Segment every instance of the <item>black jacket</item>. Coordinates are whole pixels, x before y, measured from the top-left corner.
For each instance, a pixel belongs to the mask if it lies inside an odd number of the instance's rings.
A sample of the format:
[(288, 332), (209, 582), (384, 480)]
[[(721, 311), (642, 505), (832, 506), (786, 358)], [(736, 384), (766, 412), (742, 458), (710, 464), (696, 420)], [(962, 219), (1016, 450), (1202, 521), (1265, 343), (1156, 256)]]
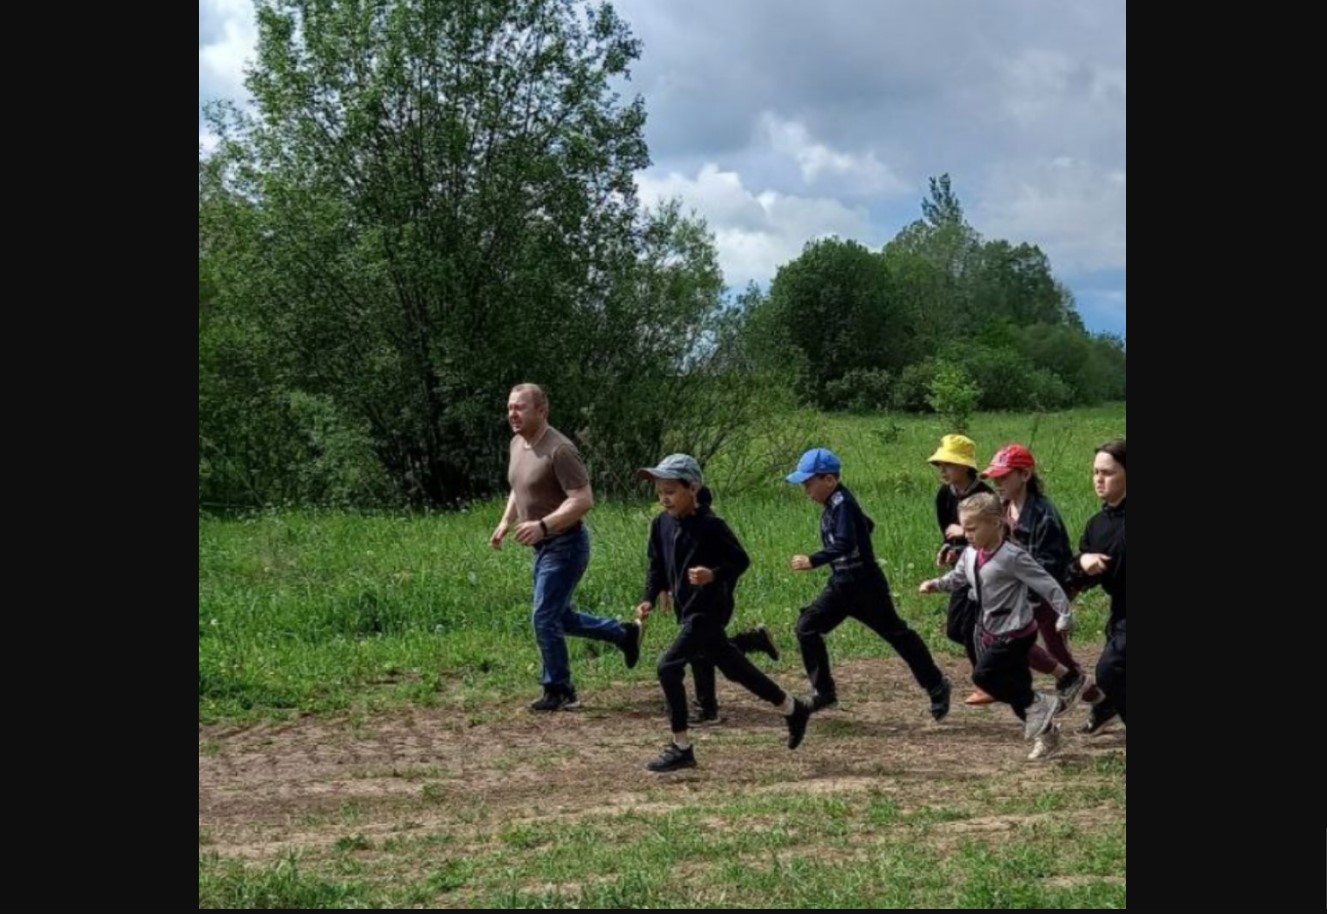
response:
[(825, 502), (820, 525), (823, 549), (809, 557), (813, 568), (829, 563), (831, 567), (833, 579), (845, 583), (856, 582), (882, 573), (875, 559), (871, 537), (875, 524), (864, 512), (849, 489), (841, 483)]
[[(750, 565), (750, 559), (733, 532), (723, 519), (714, 514), (709, 505), (708, 489), (702, 489), (700, 503), (692, 515), (678, 520), (664, 511), (652, 521), (647, 548), (648, 565), (644, 601), (653, 604), (663, 591), (670, 591), (677, 616), (682, 619), (695, 614), (712, 614), (726, 622), (731, 616), (734, 604), (734, 593), (738, 580)], [(688, 581), (687, 570), (697, 566), (711, 568), (716, 579), (708, 585), (693, 585)]]
[[(1088, 521), (1080, 541), (1079, 555), (1075, 557), (1070, 566), (1070, 586), (1081, 592), (1099, 584), (1111, 598), (1108, 631), (1126, 618), (1125, 500), (1115, 507), (1106, 506)], [(1101, 553), (1110, 556), (1105, 571), (1098, 575), (1090, 575), (1083, 571), (1078, 560), (1083, 553)]]
[(1011, 538), (1031, 554), (1036, 561), (1064, 588), (1072, 560), (1072, 549), (1065, 525), (1057, 509), (1048, 498), (1029, 492)]

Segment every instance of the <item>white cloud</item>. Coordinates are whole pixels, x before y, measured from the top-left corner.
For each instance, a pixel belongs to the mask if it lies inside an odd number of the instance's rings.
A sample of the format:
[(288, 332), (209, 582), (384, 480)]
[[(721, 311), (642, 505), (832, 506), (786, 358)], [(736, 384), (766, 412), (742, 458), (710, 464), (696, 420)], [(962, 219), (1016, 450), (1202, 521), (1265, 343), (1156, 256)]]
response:
[(858, 195), (895, 195), (908, 192), (910, 188), (885, 164), (880, 162), (873, 151), (858, 155), (838, 151), (823, 143), (814, 141), (805, 125), (795, 120), (786, 120), (767, 110), (760, 118), (760, 129), (775, 152), (792, 158), (798, 163), (804, 182), (808, 185), (833, 185), (840, 193)]
[(682, 199), (684, 210), (694, 208), (715, 235), (721, 268), (728, 286), (738, 288), (753, 280), (763, 284), (772, 278), (779, 266), (798, 257), (807, 241), (834, 234), (866, 243), (875, 243), (868, 215), (863, 208), (851, 208), (832, 198), (789, 195), (770, 190), (755, 192), (745, 186), (739, 173), (721, 170), (715, 163), (706, 163), (693, 178), (673, 171), (662, 175), (647, 171), (637, 175), (640, 200), (651, 207), (661, 200), (678, 195)]
[(199, 7), (207, 6), (207, 14), (213, 25), (209, 41), (205, 43), (200, 35), (199, 62), (200, 99), (225, 98), (240, 101), (248, 96), (244, 86), (244, 67), (254, 53), (257, 40), (257, 30), (252, 3), (247, 0), (203, 0)]
[(1005, 64), (1006, 93), (1004, 99), (1006, 110), (1016, 119), (1025, 124), (1041, 118), (1054, 109), (1068, 91), (1075, 66), (1068, 54), (1056, 51), (1028, 50)]
[[(925, 177), (950, 173), (972, 224), (987, 236), (1039, 244), (1050, 256), (1055, 272), (1093, 309), (1119, 308), (1118, 327), (1123, 329), (1122, 305), (1103, 293), (1123, 285), (1101, 271), (1123, 271), (1125, 262), (1127, 82), (1124, 4), (1067, 4), (1054, 0), (1003, 0), (998, 5), (955, 0), (906, 5), (854, 0), (816, 6), (789, 0), (670, 0), (614, 0), (645, 48), (624, 94), (643, 93), (649, 115), (645, 128), (655, 165), (638, 177), (644, 202), (661, 192), (680, 195), (707, 218), (730, 286), (770, 280), (777, 266), (796, 257), (807, 240), (830, 232), (876, 246), (920, 214), (914, 202), (925, 195)], [(254, 53), (257, 34), (251, 0), (199, 0), (199, 103), (223, 97), (247, 105), (242, 72)], [(200, 117), (200, 147), (214, 145)]]
[(1126, 186), (1124, 169), (1106, 169), (1091, 162), (1063, 156), (1019, 168), (1004, 166), (994, 170), (972, 224), (986, 236), (1037, 244), (1047, 253), (1056, 274), (1126, 268)]
[[(1002, 130), (1023, 159), (1039, 150), (1055, 149), (1082, 157), (1095, 154), (1122, 155), (1126, 123), (1127, 82), (1124, 68), (1089, 60), (1063, 51), (1025, 50), (1000, 62), (993, 113), (1002, 114), (1005, 120)], [(987, 127), (1002, 129), (998, 123), (987, 122)]]

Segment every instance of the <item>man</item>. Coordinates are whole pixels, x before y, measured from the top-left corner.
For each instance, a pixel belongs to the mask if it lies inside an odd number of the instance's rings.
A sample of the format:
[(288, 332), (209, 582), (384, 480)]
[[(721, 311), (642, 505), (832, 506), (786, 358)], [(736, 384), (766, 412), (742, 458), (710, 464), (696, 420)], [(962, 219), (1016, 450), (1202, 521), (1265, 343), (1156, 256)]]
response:
[(515, 540), (535, 551), (533, 627), (541, 654), (543, 695), (529, 706), (532, 711), (575, 710), (581, 706), (572, 682), (565, 636), (570, 635), (610, 642), (622, 649), (628, 669), (635, 666), (639, 658), (642, 630), (640, 622), (623, 623), (580, 613), (573, 608), (573, 594), (586, 569), (590, 552), (589, 536), (582, 519), (593, 508), (593, 495), (583, 458), (569, 439), (548, 424), (548, 399), (537, 384), (520, 384), (513, 388), (508, 399), (508, 421), (514, 433), (510, 446), (508, 480), (511, 490), (505, 513), (490, 539), (491, 547), (499, 550), (513, 523)]

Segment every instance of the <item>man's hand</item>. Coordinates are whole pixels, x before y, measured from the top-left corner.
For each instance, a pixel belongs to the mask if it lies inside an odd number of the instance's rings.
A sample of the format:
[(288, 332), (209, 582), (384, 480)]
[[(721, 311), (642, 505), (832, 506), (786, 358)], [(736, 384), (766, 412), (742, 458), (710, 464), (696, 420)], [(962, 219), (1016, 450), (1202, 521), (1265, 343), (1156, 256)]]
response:
[(529, 546), (533, 546), (545, 538), (541, 525), (539, 521), (527, 521), (517, 525), (515, 536), (516, 540), (523, 545)]

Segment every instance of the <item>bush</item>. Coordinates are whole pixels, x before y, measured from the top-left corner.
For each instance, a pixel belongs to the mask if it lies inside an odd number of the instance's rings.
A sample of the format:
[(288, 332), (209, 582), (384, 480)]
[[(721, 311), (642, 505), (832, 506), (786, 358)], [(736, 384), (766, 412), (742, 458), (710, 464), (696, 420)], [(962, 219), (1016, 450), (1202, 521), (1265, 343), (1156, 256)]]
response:
[(892, 378), (889, 372), (883, 369), (854, 369), (835, 381), (828, 382), (825, 387), (825, 398), (830, 409), (844, 410), (857, 413), (883, 411), (889, 407), (892, 387)]
[(962, 366), (948, 361), (937, 362), (935, 374), (931, 382), (927, 402), (938, 413), (945, 417), (946, 423), (960, 433), (967, 431), (970, 418), (980, 399), (981, 390)]
[(1074, 390), (1057, 374), (1047, 369), (1037, 368), (1031, 372), (1028, 379), (1030, 401), (1025, 408), (1046, 411), (1064, 409), (1074, 405), (1076, 398)]
[(928, 401), (931, 392), (930, 387), (936, 372), (936, 363), (929, 359), (905, 367), (898, 377), (890, 397), (891, 406), (898, 411), (920, 412), (929, 411), (931, 407)]

